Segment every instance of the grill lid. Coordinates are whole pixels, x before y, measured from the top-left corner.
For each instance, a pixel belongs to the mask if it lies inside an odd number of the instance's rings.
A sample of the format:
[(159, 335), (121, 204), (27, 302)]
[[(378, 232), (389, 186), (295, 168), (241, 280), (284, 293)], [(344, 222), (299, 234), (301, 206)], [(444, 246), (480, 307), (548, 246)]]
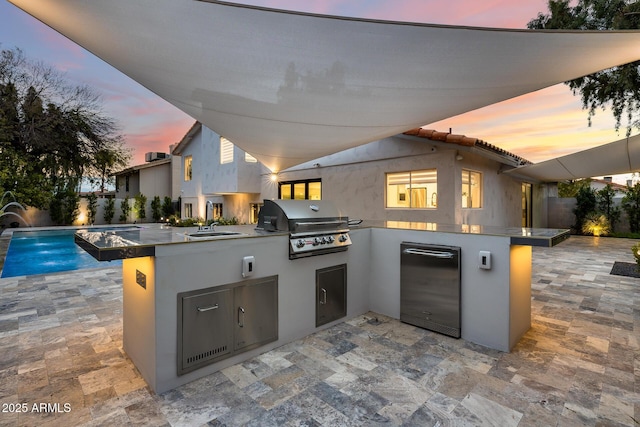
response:
[(331, 202), (320, 200), (264, 200), (264, 204), (259, 213), (258, 223), (258, 227), (268, 231), (287, 231), (291, 233), (332, 231), (337, 230), (348, 230), (348, 217), (343, 215)]

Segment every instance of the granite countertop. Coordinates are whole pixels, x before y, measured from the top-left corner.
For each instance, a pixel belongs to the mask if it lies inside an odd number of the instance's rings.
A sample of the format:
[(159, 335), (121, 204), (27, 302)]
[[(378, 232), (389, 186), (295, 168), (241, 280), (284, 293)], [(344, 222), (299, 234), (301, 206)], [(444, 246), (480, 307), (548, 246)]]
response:
[[(99, 231), (83, 230), (75, 234), (75, 243), (99, 261), (107, 261), (111, 260), (155, 255), (155, 247), (160, 245), (192, 243), (244, 238), (265, 237), (279, 235), (289, 235), (285, 232), (267, 232), (255, 228), (255, 225), (226, 226), (218, 226), (213, 230), (207, 230), (203, 232), (198, 232), (198, 227), (174, 227), (158, 224), (144, 224), (124, 229), (117, 229), (106, 231)], [(207, 232), (218, 233), (231, 233), (215, 236), (207, 236)]]
[[(103, 261), (155, 255), (155, 247), (159, 245), (180, 244), (199, 242), (208, 242), (231, 239), (254, 238), (282, 235), (288, 235), (288, 232), (272, 232), (256, 229), (255, 225), (218, 226), (208, 232), (225, 233), (217, 236), (210, 236), (198, 231), (198, 227), (174, 227), (157, 224), (144, 224), (118, 230), (100, 231), (83, 230), (75, 234), (75, 242), (86, 251), (99, 261)], [(364, 221), (358, 225), (351, 225), (351, 230), (370, 228), (378, 228), (464, 234), (472, 234), (510, 237), (510, 244), (551, 247), (567, 239), (570, 234), (568, 229), (552, 229), (486, 226), (461, 224), (442, 224), (422, 222), (387, 221)]]
[(570, 237), (570, 229), (533, 228), (489, 226), (462, 224), (445, 224), (422, 222), (390, 221), (363, 221), (360, 225), (351, 228), (377, 228), (411, 230), (438, 232), (461, 234), (474, 234), (507, 237), (511, 238), (511, 244), (516, 245), (522, 245), (552, 247), (565, 240)]

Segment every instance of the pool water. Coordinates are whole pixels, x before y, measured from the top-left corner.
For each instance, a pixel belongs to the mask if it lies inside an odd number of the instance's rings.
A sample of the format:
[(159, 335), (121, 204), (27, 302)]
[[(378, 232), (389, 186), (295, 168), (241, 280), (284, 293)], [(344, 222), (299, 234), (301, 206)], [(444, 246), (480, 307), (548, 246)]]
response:
[[(101, 263), (75, 244), (74, 235), (77, 229), (67, 230), (39, 231), (15, 231), (11, 239), (2, 271), (2, 278), (77, 270), (81, 269), (117, 266), (122, 265), (122, 260)], [(97, 231), (103, 230), (91, 229)]]

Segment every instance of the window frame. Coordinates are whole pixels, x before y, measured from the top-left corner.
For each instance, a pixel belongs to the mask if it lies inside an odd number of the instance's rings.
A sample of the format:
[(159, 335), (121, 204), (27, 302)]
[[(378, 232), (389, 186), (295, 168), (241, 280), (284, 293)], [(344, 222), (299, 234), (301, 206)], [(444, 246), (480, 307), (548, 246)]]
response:
[[(290, 186), (291, 199), (295, 199), (295, 186), (302, 184), (304, 185), (304, 199), (296, 199), (299, 200), (322, 200), (322, 178), (312, 178), (314, 179), (299, 180), (278, 182), (278, 199), (282, 199), (283, 190), (282, 192), (283, 186)], [(309, 199), (309, 183), (320, 183), (320, 199)]]
[(461, 208), (464, 209), (482, 209), (484, 205), (484, 188), (483, 173), (479, 171), (470, 169), (463, 168), (461, 172), (461, 194), (462, 198), (464, 198), (465, 190), (465, 172), (468, 174), (467, 179), (468, 193), (472, 194), (471, 188), (472, 182), (471, 178), (472, 174), (478, 174), (479, 190), (479, 206), (474, 206), (474, 198), (470, 195), (466, 196), (471, 202), (471, 206), (464, 206), (464, 199), (462, 199)]
[[(385, 209), (404, 210), (427, 210), (432, 211), (438, 209), (438, 168), (431, 168), (427, 169), (423, 169), (400, 171), (386, 172), (384, 181), (385, 191)], [(424, 187), (418, 187), (413, 185), (413, 175), (422, 174), (426, 173), (435, 173), (435, 183), (436, 191), (432, 192), (432, 196), (425, 194), (425, 202), (426, 206), (414, 206), (415, 203), (413, 197), (414, 189), (417, 190)], [(389, 185), (401, 185), (399, 184), (389, 184), (389, 178), (395, 176), (393, 175), (399, 176), (407, 173), (409, 182), (408, 185), (407, 192), (403, 193), (398, 192), (396, 195), (397, 202), (405, 201), (408, 193), (408, 206), (390, 206), (390, 202), (391, 196), (389, 190)], [(403, 195), (403, 200), (399, 197)]]
[(183, 175), (184, 182), (188, 182), (193, 180), (193, 156), (189, 155), (184, 157), (184, 177)]
[(235, 146), (232, 141), (220, 135), (220, 165), (229, 164), (234, 162)]

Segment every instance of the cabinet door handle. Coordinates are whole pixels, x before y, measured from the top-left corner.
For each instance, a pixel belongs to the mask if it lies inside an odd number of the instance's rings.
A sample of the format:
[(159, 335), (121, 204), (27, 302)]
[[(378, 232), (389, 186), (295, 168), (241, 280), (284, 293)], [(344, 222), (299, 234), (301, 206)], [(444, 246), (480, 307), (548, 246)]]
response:
[(325, 305), (327, 302), (327, 293), (326, 289), (322, 288), (320, 289), (321, 295), (320, 304)]
[(240, 328), (244, 327), (244, 318), (245, 310), (244, 308), (240, 306), (238, 309), (238, 324)]
[(215, 304), (215, 305), (207, 307), (197, 307), (197, 311), (200, 312), (204, 312), (214, 310), (219, 308), (219, 304)]

